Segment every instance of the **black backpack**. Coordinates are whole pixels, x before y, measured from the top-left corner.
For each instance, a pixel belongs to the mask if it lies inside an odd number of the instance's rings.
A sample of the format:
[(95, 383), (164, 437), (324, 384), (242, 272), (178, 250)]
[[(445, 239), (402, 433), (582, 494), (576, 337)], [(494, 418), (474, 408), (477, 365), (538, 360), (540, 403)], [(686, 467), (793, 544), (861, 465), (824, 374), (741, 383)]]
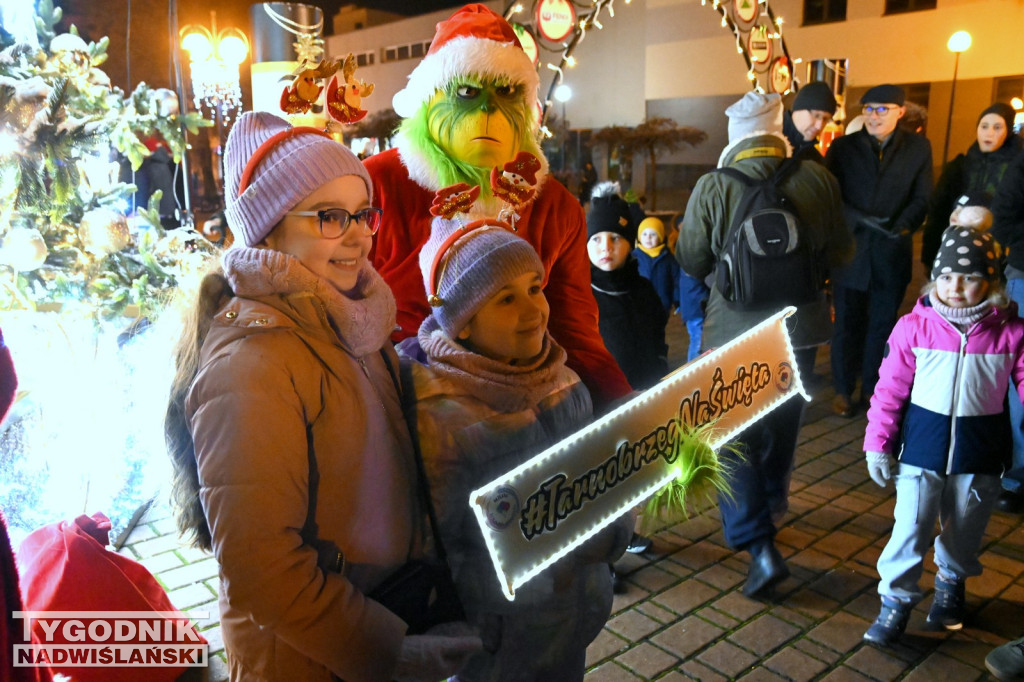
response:
[(746, 311), (776, 309), (791, 305), (796, 306), (815, 301), (824, 285), (824, 269), (821, 253), (815, 253), (808, 242), (798, 214), (792, 203), (778, 188), (783, 179), (800, 166), (800, 160), (786, 159), (779, 165), (774, 174), (763, 180), (757, 180), (734, 168), (721, 168), (716, 170), (743, 182), (745, 189), (726, 236), (715, 271), (715, 284), (732, 310)]

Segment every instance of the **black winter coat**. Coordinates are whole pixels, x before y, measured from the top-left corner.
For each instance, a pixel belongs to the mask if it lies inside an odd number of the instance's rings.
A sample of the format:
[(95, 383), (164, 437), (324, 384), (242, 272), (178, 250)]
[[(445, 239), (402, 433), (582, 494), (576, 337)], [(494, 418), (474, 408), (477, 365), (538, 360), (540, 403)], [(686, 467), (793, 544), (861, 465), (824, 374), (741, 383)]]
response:
[(826, 166), (838, 180), (843, 196), (843, 212), (847, 225), (854, 233), (857, 248), (853, 261), (847, 266), (836, 271), (834, 280), (837, 284), (858, 290), (867, 290), (870, 284), (888, 289), (905, 288), (911, 280), (912, 254), (912, 233), (920, 227), (925, 216), (932, 187), (932, 158), (930, 142), (922, 136), (897, 128), (879, 154), (877, 144), (866, 129), (838, 138), (832, 142), (825, 159)]
[(664, 333), (669, 316), (651, 282), (640, 276), (636, 259), (631, 256), (623, 267), (609, 272), (591, 266), (592, 290), (598, 305), (600, 333), (604, 342), (633, 388), (639, 391), (651, 387), (667, 374), (667, 346)]
[(945, 166), (932, 195), (922, 241), (921, 262), (930, 269), (938, 250), (942, 232), (949, 226), (949, 219), (959, 197), (968, 192), (984, 192), (993, 198), (1008, 167), (1024, 146), (1024, 140), (1017, 136), (1011, 136), (1000, 148), (988, 153), (982, 152), (976, 141), (965, 154), (959, 154)]
[(1007, 266), (1024, 272), (1024, 153), (1017, 155), (1006, 170), (992, 203), (991, 207), (994, 217), (994, 221), (991, 233), (1008, 251)]

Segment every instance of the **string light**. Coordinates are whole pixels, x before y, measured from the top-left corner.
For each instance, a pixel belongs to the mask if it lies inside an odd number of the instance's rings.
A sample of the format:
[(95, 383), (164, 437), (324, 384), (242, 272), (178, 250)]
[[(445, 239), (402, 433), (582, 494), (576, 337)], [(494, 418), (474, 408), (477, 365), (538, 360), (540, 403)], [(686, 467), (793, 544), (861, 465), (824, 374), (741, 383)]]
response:
[[(734, 22), (731, 18), (727, 7), (718, 0), (712, 0), (711, 5), (712, 9), (719, 12), (721, 16), (720, 27), (730, 29), (734, 35), (737, 53), (743, 55), (748, 68), (747, 77), (753, 88), (759, 92), (767, 92), (760, 82), (757, 67), (759, 62), (755, 62), (750, 52), (750, 48), (744, 37), (756, 28), (766, 40), (778, 42), (780, 48), (777, 52), (794, 64), (799, 63), (799, 59), (794, 60), (790, 57), (784, 40), (782, 27), (784, 22), (783, 17), (774, 15), (768, 0), (758, 0), (758, 6), (764, 8), (754, 17), (754, 22), (747, 30), (743, 30), (738, 22)], [(767, 78), (771, 77), (771, 60), (765, 60), (767, 67), (764, 71)], [(701, 0), (701, 6), (708, 6), (708, 0)], [(761, 16), (765, 17), (767, 23), (761, 23)]]

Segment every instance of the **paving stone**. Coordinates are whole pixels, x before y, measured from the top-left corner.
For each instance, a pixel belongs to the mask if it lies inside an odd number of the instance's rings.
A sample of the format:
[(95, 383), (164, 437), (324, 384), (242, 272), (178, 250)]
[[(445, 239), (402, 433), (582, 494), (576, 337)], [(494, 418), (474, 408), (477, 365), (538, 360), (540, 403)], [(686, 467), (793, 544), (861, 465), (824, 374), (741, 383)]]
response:
[(599, 666), (585, 675), (586, 682), (634, 682), (640, 678), (620, 666), (614, 662), (608, 662)]
[(217, 575), (218, 569), (216, 561), (211, 558), (197, 563), (189, 564), (159, 573), (157, 577), (167, 589), (173, 589), (208, 579)]
[(716, 564), (705, 569), (696, 574), (694, 577), (702, 582), (706, 583), (723, 591), (727, 590), (744, 582), (746, 578), (745, 574), (736, 571), (728, 568), (722, 564)]
[(650, 601), (646, 601), (638, 604), (635, 609), (662, 624), (668, 623), (677, 619), (678, 615)]
[(821, 624), (811, 630), (807, 636), (811, 639), (821, 643), (839, 652), (848, 652), (861, 643), (863, 633), (870, 624), (846, 612), (840, 612), (829, 617)]
[(680, 582), (680, 577), (657, 566), (648, 566), (636, 572), (629, 574), (628, 581), (633, 585), (645, 590), (650, 593), (657, 593), (667, 588)]
[(978, 670), (945, 655), (941, 654), (932, 654), (919, 664), (903, 678), (907, 682), (934, 682), (938, 680), (964, 680), (977, 679)]
[(721, 641), (713, 644), (710, 648), (698, 655), (698, 659), (710, 668), (719, 672), (731, 678), (735, 678), (741, 673), (753, 667), (759, 661), (756, 656), (742, 649), (728, 641)]
[(763, 665), (768, 669), (776, 672), (794, 682), (804, 682), (815, 678), (828, 668), (828, 664), (794, 648), (786, 648), (767, 659)]
[(209, 589), (201, 583), (195, 583), (169, 591), (168, 595), (173, 605), (180, 610), (189, 610), (193, 607), (208, 602), (213, 595)]
[(677, 670), (681, 672), (689, 679), (696, 680), (700, 682), (718, 682), (728, 680), (729, 678), (703, 664), (697, 660), (691, 660), (680, 665)]
[(678, 658), (648, 643), (641, 643), (616, 658), (617, 662), (636, 674), (644, 678), (652, 678), (672, 668), (679, 662)]
[(163, 553), (140, 559), (139, 560), (150, 572), (154, 574), (182, 566), (183, 562), (176, 552), (173, 551), (163, 552)]
[(628, 641), (639, 641), (645, 638), (650, 634), (662, 627), (661, 623), (635, 609), (630, 609), (609, 620), (606, 627)]
[(629, 642), (623, 639), (612, 632), (605, 628), (598, 635), (590, 644), (587, 648), (586, 656), (587, 666), (589, 667), (600, 661), (608, 659), (623, 650), (629, 646)]
[(841, 530), (834, 530), (814, 543), (814, 549), (841, 559), (847, 559), (869, 543), (863, 536), (854, 534)]
[(822, 682), (863, 682), (872, 680), (873, 678), (864, 675), (857, 671), (845, 666), (840, 666), (831, 670), (828, 674), (821, 678)]
[(750, 619), (767, 608), (765, 603), (747, 598), (738, 591), (732, 591), (713, 601), (710, 606), (717, 610), (729, 615), (742, 622)]
[(765, 667), (757, 664), (754, 669), (738, 678), (744, 682), (763, 682), (776, 681), (789, 682), (788, 678), (784, 677)]
[(718, 595), (719, 591), (704, 583), (695, 580), (691, 580), (653, 596), (653, 600), (659, 604), (679, 614), (686, 614)]
[(885, 651), (873, 646), (863, 646), (844, 661), (844, 664), (874, 679), (887, 680), (897, 679), (908, 667), (907, 662), (892, 655), (889, 651)]
[(738, 645), (762, 658), (768, 653), (777, 649), (800, 633), (800, 629), (770, 614), (766, 614), (743, 626), (728, 636), (728, 640)]
[(726, 630), (695, 616), (687, 616), (677, 623), (654, 635), (651, 640), (660, 647), (682, 659), (688, 658), (694, 652), (702, 648), (722, 635)]
[(810, 583), (810, 589), (837, 601), (846, 602), (861, 592), (873, 586), (876, 581), (847, 568), (840, 566)]

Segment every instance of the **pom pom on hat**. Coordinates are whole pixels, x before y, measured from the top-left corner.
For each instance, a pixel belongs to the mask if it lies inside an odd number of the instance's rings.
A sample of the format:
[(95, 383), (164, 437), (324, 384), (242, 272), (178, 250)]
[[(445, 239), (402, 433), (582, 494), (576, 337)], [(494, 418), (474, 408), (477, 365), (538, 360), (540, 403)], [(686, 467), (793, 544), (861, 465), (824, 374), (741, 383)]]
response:
[[(325, 183), (340, 177), (356, 175), (365, 183), (368, 197), (372, 202), (372, 185), (368, 174), (361, 162), (348, 148), (316, 130), (292, 127), (287, 121), (266, 112), (244, 112), (232, 127), (225, 146), (225, 216), (231, 229), (248, 246), (255, 246), (263, 240), (290, 210)], [(275, 136), (293, 130), (294, 134), (284, 136), (275, 143), (261, 150), (261, 146)], [(241, 195), (238, 188), (248, 168), (249, 180)]]
[(586, 217), (588, 239), (601, 232), (610, 232), (620, 235), (631, 245), (635, 243), (637, 236), (637, 226), (634, 221), (628, 203), (617, 195), (592, 196), (589, 212)]
[[(467, 226), (462, 236), (456, 238), (445, 251), (439, 252), (445, 241), (457, 231), (463, 230), (462, 220), (437, 217), (433, 219), (430, 237), (420, 251), (419, 261), (426, 292), (435, 292), (438, 300), (432, 307), (432, 314), (446, 335), (454, 340), (476, 314), (494, 295), (511, 281), (525, 273), (536, 272), (543, 278), (545, 274), (544, 266), (537, 252), (529, 242), (513, 233), (503, 224), (487, 221), (479, 227)], [(430, 282), (432, 273), (437, 282)]]
[(782, 134), (783, 126), (783, 107), (780, 95), (776, 93), (765, 94), (754, 91), (749, 91), (739, 100), (726, 109), (725, 114), (729, 117), (728, 128), (728, 136), (730, 143), (757, 133), (769, 133)]
[(950, 224), (955, 226), (968, 227), (981, 231), (989, 229), (994, 221), (993, 213), (988, 208), (992, 197), (985, 191), (972, 191), (960, 196), (957, 200), (953, 211), (950, 217)]
[(816, 81), (807, 84), (799, 89), (791, 107), (792, 111), (801, 110), (824, 111), (834, 116), (837, 105), (832, 89), (826, 82)]
[(407, 86), (393, 96), (393, 109), (402, 118), (410, 117), (439, 90), (444, 88), (455, 78), (469, 75), (504, 79), (523, 85), (531, 112), (536, 105), (536, 93), (539, 83), (539, 76), (531, 60), (526, 54), (509, 22), (483, 4), (476, 3), (464, 6), (448, 19), (437, 24), (436, 32), (426, 55), (409, 76)]
[(943, 232), (939, 249), (930, 274), (933, 280), (943, 274), (954, 273), (969, 274), (982, 277), (989, 281), (997, 281), (1000, 277), (1000, 246), (990, 234), (966, 227), (951, 226)]
[(905, 103), (905, 93), (902, 87), (891, 84), (881, 84), (873, 87), (866, 91), (860, 100), (862, 104), (876, 103), (887, 104), (893, 104), (902, 107)]

